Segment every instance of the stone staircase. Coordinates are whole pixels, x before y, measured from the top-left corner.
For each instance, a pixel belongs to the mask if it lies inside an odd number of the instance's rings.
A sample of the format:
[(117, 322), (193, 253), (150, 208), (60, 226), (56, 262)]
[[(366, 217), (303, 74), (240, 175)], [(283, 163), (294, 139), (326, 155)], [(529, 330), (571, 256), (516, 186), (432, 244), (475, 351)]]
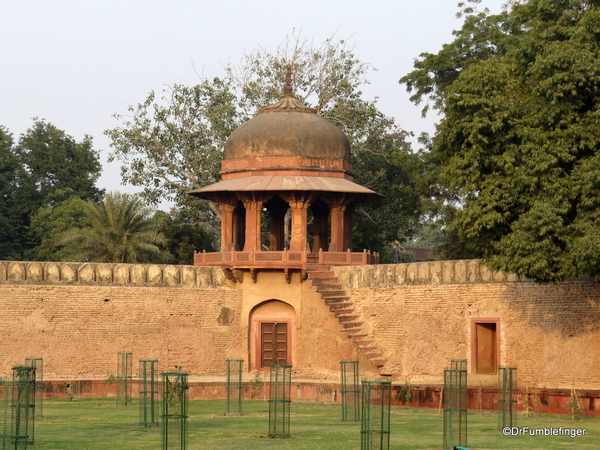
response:
[(383, 352), (378, 348), (363, 326), (364, 323), (360, 315), (355, 309), (351, 299), (346, 293), (338, 279), (329, 267), (320, 267), (308, 271), (308, 278), (321, 296), (333, 315), (337, 318), (342, 327), (342, 331), (356, 344), (362, 354), (379, 370), (385, 365), (386, 361), (382, 356)]

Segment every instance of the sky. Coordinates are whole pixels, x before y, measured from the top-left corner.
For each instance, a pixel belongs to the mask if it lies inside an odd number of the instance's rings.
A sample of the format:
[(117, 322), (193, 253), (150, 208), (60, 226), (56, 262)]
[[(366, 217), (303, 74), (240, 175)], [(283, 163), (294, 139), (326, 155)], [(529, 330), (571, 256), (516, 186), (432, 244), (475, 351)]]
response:
[[(462, 21), (456, 18), (458, 0), (311, 0), (291, 2), (267, 0), (2, 0), (0, 32), (0, 123), (12, 133), (15, 141), (32, 125), (32, 118), (45, 119), (80, 142), (86, 134), (92, 136), (103, 165), (103, 172), (97, 185), (110, 191), (135, 192), (140, 189), (121, 185), (118, 161), (110, 164), (105, 161), (112, 148), (103, 131), (121, 125), (113, 114), (127, 112), (127, 107), (144, 101), (151, 90), (159, 92), (166, 86), (178, 83), (193, 85), (203, 77), (223, 76), (225, 65), (239, 63), (243, 55), (259, 48), (274, 50), (287, 37), (300, 30), (301, 37), (319, 44), (331, 36), (352, 42), (358, 58), (376, 68), (368, 76), (371, 83), (362, 90), (366, 99), (378, 98), (380, 111), (395, 118), (400, 127), (417, 135), (434, 131), (435, 115), (421, 118), (421, 107), (413, 105), (405, 88), (398, 80), (413, 69), (413, 62), (423, 52), (435, 53), (452, 40), (452, 30), (460, 28)], [(479, 9), (486, 7), (493, 13), (500, 12), (504, 0), (482, 0)]]

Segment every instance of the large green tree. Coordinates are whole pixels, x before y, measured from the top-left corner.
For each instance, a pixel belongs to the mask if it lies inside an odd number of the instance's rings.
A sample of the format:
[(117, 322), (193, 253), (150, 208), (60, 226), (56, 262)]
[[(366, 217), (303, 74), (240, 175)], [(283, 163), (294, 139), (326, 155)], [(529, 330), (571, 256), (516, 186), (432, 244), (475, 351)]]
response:
[(166, 197), (176, 201), (178, 209), (188, 209), (183, 214), (193, 222), (214, 228), (218, 227), (218, 211), (186, 196), (187, 191), (218, 181), (225, 140), (234, 129), (253, 116), (258, 108), (271, 104), (283, 95), (287, 64), (292, 64), (294, 93), (302, 103), (316, 108), (318, 113), (342, 127), (352, 143), (352, 158), (358, 182), (388, 195), (386, 200), (362, 205), (358, 212), (356, 247), (381, 251), (391, 241), (402, 240), (417, 227), (420, 208), (419, 193), (413, 188), (415, 173), (418, 169), (417, 159), (406, 140), (407, 134), (378, 109), (376, 100), (365, 100), (360, 89), (365, 83), (370, 66), (356, 58), (352, 46), (347, 42), (330, 39), (317, 47), (297, 37), (289, 37), (273, 52), (259, 50), (246, 54), (239, 65), (226, 67), (224, 77), (205, 80), (192, 87), (176, 85), (166, 89), (161, 100), (152, 92), (142, 104), (130, 107), (128, 116), (117, 115), (122, 125), (106, 132), (113, 148), (111, 158), (121, 160), (123, 180), (143, 187), (146, 199), (155, 202)]
[(434, 194), (441, 203), (456, 205), (456, 213), (449, 226), (472, 248), (481, 252), (489, 266), (541, 281), (563, 280), (576, 275), (600, 275), (600, 2), (596, 0), (526, 0), (509, 2), (499, 15), (477, 10), (477, 1), (463, 6), (464, 26), (455, 33), (455, 39), (436, 54), (423, 54), (415, 63), (415, 70), (402, 78), (417, 103), (425, 100), (442, 114), (427, 155)]
[(59, 248), (66, 248), (70, 259), (76, 261), (107, 262), (112, 263), (162, 263), (169, 262), (171, 258), (169, 253), (165, 250), (167, 243), (165, 236), (159, 230), (160, 225), (151, 209), (146, 207), (138, 196), (113, 192), (107, 194), (99, 205), (90, 200), (84, 203), (83, 210), (89, 225), (68, 230), (58, 238), (54, 245)]
[(18, 235), (19, 221), (18, 210), (16, 200), (17, 179), (19, 172), (20, 166), (13, 150), (13, 140), (12, 136), (5, 127), (0, 126), (0, 257), (10, 259), (14, 259), (19, 254), (20, 240)]
[(13, 142), (12, 136), (4, 127), (0, 128), (0, 259), (35, 259), (38, 246), (42, 245), (45, 237), (39, 234), (39, 227), (34, 233), (31, 229), (31, 220), (40, 208), (50, 207), (74, 196), (98, 200), (102, 193), (95, 185), (101, 170), (98, 154), (93, 147), (91, 137), (86, 136), (80, 143), (55, 126), (43, 120), (34, 119), (33, 125), (21, 136), (17, 144)]
[(34, 186), (41, 205), (63, 200), (74, 194), (85, 199), (90, 198), (98, 201), (102, 193), (95, 185), (101, 171), (101, 166), (98, 153), (93, 147), (92, 136), (86, 135), (80, 143), (52, 124), (42, 120), (35, 119), (33, 125), (20, 138), (15, 151), (20, 161), (26, 169), (26, 178), (22, 182)]

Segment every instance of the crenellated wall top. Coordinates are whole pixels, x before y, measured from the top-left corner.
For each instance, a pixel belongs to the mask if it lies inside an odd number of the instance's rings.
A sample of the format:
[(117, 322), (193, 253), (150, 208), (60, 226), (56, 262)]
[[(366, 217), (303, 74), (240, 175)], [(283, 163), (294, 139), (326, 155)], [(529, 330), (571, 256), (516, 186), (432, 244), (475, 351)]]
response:
[(510, 273), (492, 271), (479, 260), (455, 260), (449, 261), (422, 262), (399, 264), (359, 266), (340, 266), (331, 268), (344, 287), (357, 289), (366, 288), (390, 288), (403, 285), (429, 285), (450, 284), (493, 283), (528, 281)]
[(42, 262), (0, 261), (0, 284), (39, 285), (70, 285), (111, 286), (155, 287), (192, 288), (220, 288), (225, 286), (226, 280), (222, 270), (217, 267), (172, 265), (95, 263)]

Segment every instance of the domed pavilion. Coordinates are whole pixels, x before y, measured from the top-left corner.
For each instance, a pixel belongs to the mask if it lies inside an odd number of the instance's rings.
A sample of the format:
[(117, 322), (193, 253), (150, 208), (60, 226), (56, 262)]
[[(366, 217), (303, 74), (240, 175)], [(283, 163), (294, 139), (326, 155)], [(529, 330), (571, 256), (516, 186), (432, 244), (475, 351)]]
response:
[(288, 69), (284, 97), (273, 105), (260, 109), (257, 115), (235, 130), (226, 141), (220, 182), (189, 192), (193, 196), (211, 201), (218, 205), (221, 216), (221, 251), (217, 253), (194, 253), (194, 265), (220, 265), (230, 277), (236, 269), (249, 269), (254, 280), (257, 269), (283, 269), (288, 277), (290, 270), (308, 270), (315, 265), (378, 264), (378, 255), (367, 251), (352, 253), (352, 229), (355, 206), (366, 199), (382, 197), (377, 193), (354, 182), (350, 160), (350, 144), (342, 130), (328, 120), (318, 115), (315, 109), (307, 107), (292, 96), (291, 73)]

